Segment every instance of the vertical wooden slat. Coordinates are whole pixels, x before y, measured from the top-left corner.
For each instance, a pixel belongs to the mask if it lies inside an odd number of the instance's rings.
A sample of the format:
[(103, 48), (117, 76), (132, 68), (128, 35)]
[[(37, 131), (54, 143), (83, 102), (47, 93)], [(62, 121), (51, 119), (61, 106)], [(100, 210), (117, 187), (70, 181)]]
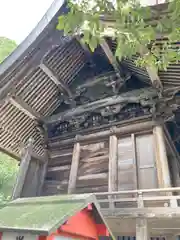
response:
[(23, 188), (26, 177), (28, 170), (30, 164), (31, 158), (33, 147), (33, 140), (31, 139), (30, 138), (26, 149), (23, 153), (22, 159), (21, 161), (19, 170), (15, 185), (13, 190), (12, 199), (20, 198)]
[(108, 188), (109, 192), (116, 191), (117, 189), (117, 173), (118, 157), (118, 141), (116, 136), (115, 135), (111, 135), (109, 139), (109, 175)]
[(136, 143), (135, 134), (132, 134), (131, 136), (132, 142), (133, 152), (134, 166), (134, 179), (135, 189), (138, 189), (138, 178), (137, 163), (137, 158), (136, 147)]
[(74, 144), (74, 146), (72, 160), (70, 172), (68, 188), (68, 194), (71, 194), (75, 192), (76, 187), (76, 183), (77, 179), (78, 171), (80, 156), (80, 143), (78, 142)]
[(164, 136), (163, 128), (161, 126), (158, 126), (154, 127), (153, 131), (155, 138), (156, 156), (157, 176), (158, 174), (159, 187), (163, 187), (166, 188), (171, 187), (170, 173), (169, 170), (167, 155), (165, 143)]

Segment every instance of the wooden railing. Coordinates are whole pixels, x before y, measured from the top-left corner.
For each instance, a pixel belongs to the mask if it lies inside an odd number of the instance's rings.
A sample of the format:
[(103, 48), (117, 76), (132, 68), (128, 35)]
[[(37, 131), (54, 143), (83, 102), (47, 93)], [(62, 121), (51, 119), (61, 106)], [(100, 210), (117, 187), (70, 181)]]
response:
[(140, 217), (142, 214), (145, 218), (158, 217), (175, 217), (180, 216), (180, 206), (179, 202), (180, 198), (180, 187), (176, 188), (172, 188), (154, 189), (134, 190), (130, 191), (120, 191), (108, 193), (97, 193), (95, 194), (100, 206), (103, 211), (105, 215), (113, 216), (118, 215), (123, 215), (127, 217)]

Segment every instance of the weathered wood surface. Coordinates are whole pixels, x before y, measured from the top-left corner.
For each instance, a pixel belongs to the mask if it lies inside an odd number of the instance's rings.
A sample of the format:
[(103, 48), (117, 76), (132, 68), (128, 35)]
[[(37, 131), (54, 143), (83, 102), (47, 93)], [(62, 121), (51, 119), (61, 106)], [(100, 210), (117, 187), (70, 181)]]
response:
[[(80, 146), (79, 163), (77, 171), (76, 184), (76, 193), (106, 191), (108, 190), (108, 152), (109, 150), (108, 141), (98, 142), (93, 144), (83, 145)], [(68, 149), (64, 149), (58, 151), (51, 150), (51, 155), (50, 153), (51, 158), (49, 162), (47, 172), (44, 189), (44, 194), (48, 195), (53, 194), (67, 193), (68, 189), (68, 182), (70, 177), (71, 163), (73, 160), (72, 156), (74, 156), (74, 151), (70, 148)]]
[(160, 126), (156, 126), (153, 130), (154, 132), (156, 148), (156, 159), (157, 169), (159, 184), (160, 187), (166, 187), (164, 188), (171, 187), (171, 183), (169, 167), (168, 163), (166, 147), (165, 142), (163, 128)]
[(7, 101), (11, 103), (14, 106), (23, 112), (28, 116), (33, 119), (37, 119), (37, 120), (41, 118), (42, 118), (41, 114), (35, 111), (32, 107), (22, 100), (19, 96), (13, 95), (12, 96), (8, 96)]
[(94, 111), (101, 108), (117, 104), (128, 103), (133, 103), (138, 102), (144, 98), (145, 98), (148, 96), (154, 98), (152, 97), (157, 97), (157, 91), (152, 88), (147, 88), (145, 89), (140, 89), (132, 91), (127, 92), (122, 94), (118, 96), (108, 97), (110, 98), (103, 99), (93, 102), (80, 106), (72, 110), (60, 113), (49, 117), (44, 117), (46, 118), (42, 119), (46, 124), (50, 123), (54, 123), (60, 121), (61, 121), (72, 118), (72, 116), (77, 116), (82, 114), (86, 112)]
[(29, 140), (27, 147), (22, 154), (22, 158), (18, 174), (15, 185), (13, 190), (12, 199), (14, 199), (18, 198), (22, 196), (23, 187), (28, 173), (30, 163), (32, 158), (31, 154), (33, 149), (33, 141), (34, 140), (30, 139)]
[(109, 137), (109, 173), (108, 186), (108, 190), (109, 192), (116, 191), (117, 189), (117, 175), (118, 169), (117, 171), (118, 161), (118, 143), (117, 136), (113, 135)]
[(79, 143), (75, 143), (73, 151), (73, 153), (71, 167), (69, 178), (68, 188), (68, 192), (69, 194), (74, 193), (74, 192), (76, 188), (76, 183), (77, 179), (78, 171), (80, 156), (80, 145)]
[(24, 182), (23, 188), (22, 190), (21, 197), (32, 197), (37, 196), (40, 183), (39, 181), (40, 179), (40, 164), (34, 159), (32, 159), (29, 165), (28, 170), (25, 181)]
[(82, 135), (78, 135), (78, 137), (71, 138), (62, 140), (59, 140), (55, 142), (50, 143), (51, 148), (55, 148), (65, 146), (70, 145), (76, 142), (80, 142), (84, 144), (86, 143), (87, 144), (93, 141), (97, 141), (101, 139), (105, 139), (114, 134), (123, 136), (129, 134), (135, 133), (139, 133), (145, 131), (152, 130), (153, 127), (157, 125), (157, 122), (152, 120), (150, 121), (141, 122), (133, 124), (133, 122), (129, 125), (122, 126), (115, 129), (114, 130), (114, 131), (111, 130), (99, 131), (92, 134)]

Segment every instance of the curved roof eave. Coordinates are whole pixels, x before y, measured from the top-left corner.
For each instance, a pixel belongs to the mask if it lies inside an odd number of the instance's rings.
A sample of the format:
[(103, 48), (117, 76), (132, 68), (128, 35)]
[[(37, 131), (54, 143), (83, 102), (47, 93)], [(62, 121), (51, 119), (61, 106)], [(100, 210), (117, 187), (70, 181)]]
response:
[(44, 34), (43, 34), (45, 30), (53, 19), (55, 18), (57, 14), (61, 14), (63, 11), (63, 6), (65, 6), (66, 2), (66, 0), (54, 0), (54, 2), (53, 2), (48, 10), (36, 26), (31, 32), (25, 39), (0, 65), (0, 76), (6, 72), (19, 58), (23, 57), (23, 56), (30, 47), (33, 48), (34, 43), (37, 42), (41, 41), (42, 37), (43, 39)]

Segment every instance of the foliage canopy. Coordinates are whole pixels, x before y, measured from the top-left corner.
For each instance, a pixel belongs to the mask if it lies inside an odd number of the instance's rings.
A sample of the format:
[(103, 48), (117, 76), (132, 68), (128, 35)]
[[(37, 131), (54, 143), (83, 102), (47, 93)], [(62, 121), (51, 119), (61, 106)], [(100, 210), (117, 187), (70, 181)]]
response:
[[(63, 15), (59, 17), (59, 22), (57, 28), (60, 30), (64, 30), (64, 33), (69, 35), (81, 33), (83, 34), (82, 41), (88, 44), (92, 51), (102, 42), (105, 36), (109, 36), (117, 41), (116, 53), (115, 54), (120, 60), (124, 58), (129, 58), (138, 53), (138, 57), (136, 63), (137, 65), (144, 66), (150, 65), (159, 69), (166, 69), (169, 64), (178, 62), (180, 59), (180, 50), (175, 48), (173, 43), (179, 41), (180, 37), (180, 0), (174, 0), (166, 5), (166, 8), (161, 11), (157, 10), (157, 8), (143, 7), (138, 0), (95, 0), (91, 1), (85, 0), (69, 0), (68, 4), (70, 9), (67, 15)], [(158, 39), (163, 39), (160, 44)]]
[(12, 192), (12, 188), (14, 184), (16, 177), (16, 176), (18, 169), (18, 162), (13, 159), (10, 157), (4, 154), (0, 153), (0, 204), (4, 203), (10, 199)]
[(9, 55), (17, 46), (15, 42), (15, 41), (9, 39), (4, 37), (0, 37), (0, 64), (6, 57), (10, 56)]

